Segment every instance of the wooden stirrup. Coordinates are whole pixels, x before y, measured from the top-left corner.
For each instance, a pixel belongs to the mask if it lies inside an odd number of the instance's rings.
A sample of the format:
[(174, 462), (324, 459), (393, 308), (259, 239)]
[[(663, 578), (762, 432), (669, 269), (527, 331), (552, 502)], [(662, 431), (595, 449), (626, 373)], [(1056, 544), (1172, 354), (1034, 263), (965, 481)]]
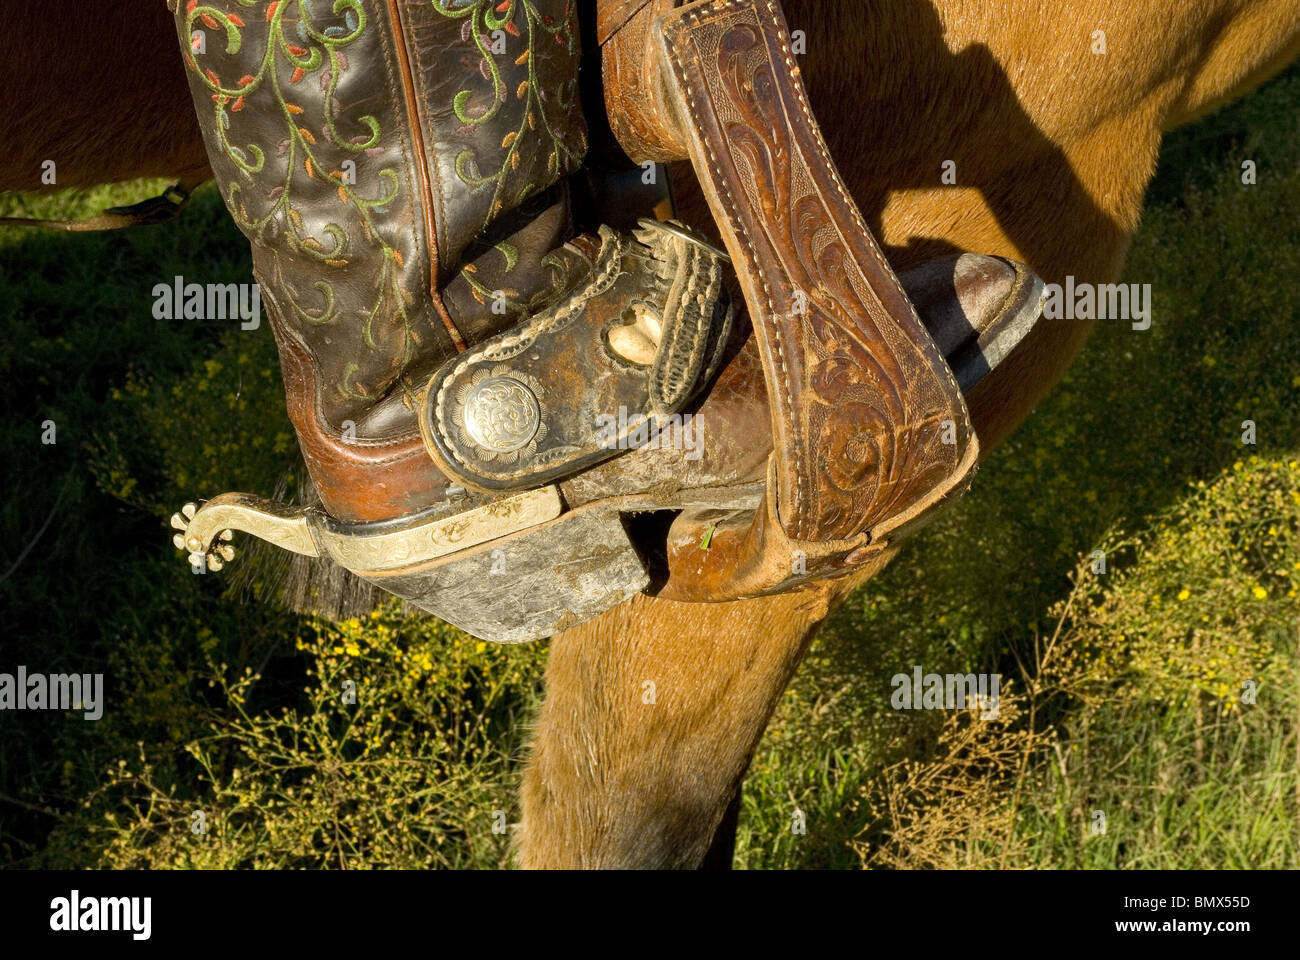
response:
[(606, 101), (615, 133), (636, 162), (690, 159), (735, 266), (764, 364), (770, 402), (773, 446), (765, 503), (748, 523), (718, 530), (702, 560), (697, 549), (678, 562), (663, 595), (678, 599), (728, 598), (777, 592), (802, 582), (846, 572), (886, 546), (888, 537), (926, 517), (938, 503), (966, 489), (979, 449), (959, 386), (883, 256), (834, 165), (808, 103), (777, 0), (706, 0), (678, 5), (671, 0), (657, 0), (635, 11), (605, 46)]

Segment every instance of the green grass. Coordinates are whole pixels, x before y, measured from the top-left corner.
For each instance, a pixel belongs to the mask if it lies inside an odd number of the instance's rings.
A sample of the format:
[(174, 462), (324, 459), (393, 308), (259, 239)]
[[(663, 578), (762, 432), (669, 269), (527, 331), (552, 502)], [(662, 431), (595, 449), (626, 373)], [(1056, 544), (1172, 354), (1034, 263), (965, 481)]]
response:
[[(782, 705), (746, 782), (736, 864), (749, 868), (901, 866), (1298, 867), (1296, 605), (1271, 567), (1295, 553), (1294, 529), (1232, 562), (1198, 538), (1203, 530), (1244, 537), (1289, 501), (1274, 468), (1300, 450), (1300, 71), (1293, 69), (1244, 101), (1169, 139), (1126, 275), (1154, 286), (1156, 322), (1145, 334), (1103, 322), (1066, 380), (982, 470), (970, 495), (832, 620)], [(55, 235), (0, 229), (0, 390), (5, 408), (0, 598), (5, 614), (2, 666), (106, 672), (113, 709), (95, 724), (8, 713), (0, 743), (0, 861), (35, 866), (500, 866), (508, 857), (491, 812), (504, 809), (511, 822), (525, 720), (538, 700), (545, 647), (486, 649), (435, 623), (401, 623), (389, 615), (335, 627), (276, 610), (265, 583), (192, 576), (171, 545), (163, 517), (189, 498), (222, 490), (292, 488), (299, 478), (270, 330), (152, 318), (150, 290), (160, 277), (246, 282), (248, 251), (210, 186), (199, 191), (180, 223), (103, 235)], [(1069, 663), (1058, 688), (1033, 697), (1035, 740), (1008, 771), (1000, 754), (1028, 729), (1027, 713), (952, 750), (963, 729), (888, 708), (888, 677), (917, 663), (939, 672), (997, 669), (1024, 689), (1037, 675), (1017, 668), (1061, 625), (1076, 650), (1103, 650), (1125, 668), (1114, 676)], [(1267, 681), (1258, 705), (1225, 715), (1217, 695), (1136, 663), (1143, 646), (1118, 638), (1118, 623), (1148, 639), (1173, 620), (1160, 611), (1142, 619), (1136, 597), (1172, 595), (1210, 576), (1245, 591), (1266, 582), (1270, 598), (1205, 632), (1197, 658), (1235, 645)], [(48, 199), (0, 195), (0, 213), (65, 217), (151, 194), (158, 183)], [(1065, 617), (1075, 564), (1119, 527), (1134, 544), (1112, 555), (1116, 577)], [(385, 708), (352, 725), (330, 708), (333, 685), (362, 664)], [(214, 831), (197, 847), (187, 827), (194, 808), (211, 813)], [(894, 787), (906, 803), (895, 823), (878, 813)], [(1257, 160), (1259, 184), (1240, 184), (1240, 159)], [(1258, 447), (1241, 446), (1242, 420), (1257, 422)], [(933, 788), (908, 792), (908, 778), (929, 773)], [(40, 443), (45, 419), (57, 423), (57, 445)], [(794, 810), (806, 814), (807, 833), (791, 832)], [(1090, 832), (1096, 810), (1106, 814), (1105, 833)], [(1177, 530), (1173, 554), (1156, 547)]]

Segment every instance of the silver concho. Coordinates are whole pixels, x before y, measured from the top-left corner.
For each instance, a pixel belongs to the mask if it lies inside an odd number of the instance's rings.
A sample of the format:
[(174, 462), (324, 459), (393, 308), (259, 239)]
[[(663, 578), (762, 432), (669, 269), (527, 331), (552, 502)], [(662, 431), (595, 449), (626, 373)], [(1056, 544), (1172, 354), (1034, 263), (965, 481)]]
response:
[(463, 410), (465, 429), (474, 442), (495, 453), (509, 453), (527, 446), (536, 434), (540, 424), (540, 407), (536, 396), (525, 384), (511, 377), (492, 376), (473, 386), (466, 397)]

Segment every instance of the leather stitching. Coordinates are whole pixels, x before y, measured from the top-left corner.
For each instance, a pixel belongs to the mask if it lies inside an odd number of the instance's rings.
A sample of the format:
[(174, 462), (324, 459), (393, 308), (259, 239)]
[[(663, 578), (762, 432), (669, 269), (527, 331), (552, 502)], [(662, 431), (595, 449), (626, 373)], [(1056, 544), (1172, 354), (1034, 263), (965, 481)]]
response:
[[(791, 449), (795, 463), (805, 462), (806, 454), (802, 450), (802, 439), (794, 428), (792, 397), (784, 394), (791, 382), (784, 354), (783, 335), (777, 324), (767, 325), (782, 373), (781, 390), (772, 389), (772, 396), (783, 404), (780, 414), (791, 427), (787, 432), (787, 443)], [(710, 143), (702, 137), (698, 139), (707, 153), (713, 170), (719, 196), (725, 203), (727, 217), (735, 233), (747, 241), (751, 239), (748, 230), (736, 213), (736, 200), (726, 185), (716, 156)], [(675, 57), (670, 57), (696, 126), (702, 129), (701, 114), (683, 64)], [(769, 292), (769, 283), (761, 266), (751, 252), (752, 243), (742, 243), (745, 259), (759, 278), (765, 303), (770, 314), (775, 315), (776, 309)], [(807, 497), (802, 485), (807, 481), (802, 470), (794, 470), (796, 484), (791, 508), (797, 517), (802, 516), (801, 502)], [(691, 24), (704, 18), (698, 8), (688, 12), (672, 28), (674, 33), (684, 33)], [(728, 0), (707, 12), (720, 16), (741, 5)], [(682, 46), (677, 38), (664, 35), (672, 53)], [(699, 58), (698, 52), (691, 43), (697, 63)]]

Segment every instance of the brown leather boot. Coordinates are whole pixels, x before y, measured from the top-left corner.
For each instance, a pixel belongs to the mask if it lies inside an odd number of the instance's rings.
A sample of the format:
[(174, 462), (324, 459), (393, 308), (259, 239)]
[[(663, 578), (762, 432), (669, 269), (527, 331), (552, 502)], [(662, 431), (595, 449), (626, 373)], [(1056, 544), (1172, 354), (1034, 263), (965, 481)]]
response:
[[(722, 259), (682, 231), (658, 227), (572, 239), (566, 178), (581, 165), (587, 142), (577, 83), (580, 43), (572, 0), (345, 0), (215, 1), (174, 6), (178, 33), (210, 159), (228, 209), (253, 246), (254, 270), (279, 348), (289, 412), (322, 507), (297, 511), (245, 494), (226, 494), (174, 517), (177, 545), (216, 570), (233, 556), (229, 530), (243, 529), (300, 553), (325, 555), (386, 589), (497, 639), (548, 631), (555, 623), (592, 616), (647, 586), (647, 575), (614, 510), (571, 512), (552, 482), (623, 453), (630, 435), (656, 418), (678, 413), (714, 374), (727, 342), (732, 312), (721, 282)], [(511, 593), (487, 615), (457, 614), (480, 605), (471, 594), (508, 573)], [(509, 555), (503, 539), (546, 524), (552, 550)], [(631, 412), (608, 437), (594, 421), (605, 410)], [(425, 395), (435, 398), (423, 436), (417, 413)], [(555, 587), (555, 565), (566, 569), (567, 589)]]
[(177, 28), (212, 167), (231, 214), (253, 245), (254, 267), (281, 356), (290, 415), (325, 512), (341, 523), (365, 523), (402, 517), (443, 501), (447, 484), (425, 453), (415, 418), (416, 397), (439, 364), (471, 343), (507, 328), (552, 292), (562, 265), (548, 268), (543, 256), (569, 239), (570, 227), (562, 179), (581, 165), (587, 140), (576, 87), (580, 40), (567, 0), (491, 3), (230, 1), (191, 2), (176, 9)]
[[(1020, 267), (983, 258), (934, 267), (912, 291), (938, 319), (956, 380), (848, 200), (824, 155), (811, 117), (765, 134), (798, 145), (819, 206), (798, 232), (765, 220), (764, 206), (723, 202), (725, 171), (711, 185), (753, 328), (734, 327), (724, 253), (682, 225), (642, 220), (638, 229), (573, 235), (566, 177), (581, 165), (587, 139), (577, 91), (579, 44), (571, 0), (280, 0), (215, 0), (176, 9), (177, 26), (214, 171), (231, 214), (253, 244), (255, 270), (279, 348), (290, 414), (322, 506), (304, 511), (245, 494), (225, 494), (173, 517), (177, 546), (215, 570), (232, 557), (231, 530), (245, 530), (302, 555), (327, 557), (369, 581), (488, 640), (534, 640), (597, 615), (642, 590), (709, 602), (766, 593), (846, 570), (963, 483), (976, 453), (958, 386), (990, 369), (1037, 315), (1034, 278)], [(710, 112), (681, 113), (694, 91), (685, 76), (716, 84), (716, 69), (681, 52), (721, 28), (727, 39), (739, 28), (789, 104), (801, 103), (797, 77), (771, 58), (784, 36), (778, 7), (739, 0), (692, 6), (690, 22), (663, 1), (625, 5), (636, 17), (662, 7), (680, 19), (648, 21), (642, 33), (660, 46), (638, 50), (659, 86), (654, 96), (610, 111), (616, 132), (644, 112), (669, 150), (700, 159), (709, 150), (737, 150)], [(677, 519), (629, 534), (625, 518), (646, 513)], [(729, 109), (765, 110), (771, 103), (740, 90)], [(954, 443), (938, 440), (947, 421)]]

